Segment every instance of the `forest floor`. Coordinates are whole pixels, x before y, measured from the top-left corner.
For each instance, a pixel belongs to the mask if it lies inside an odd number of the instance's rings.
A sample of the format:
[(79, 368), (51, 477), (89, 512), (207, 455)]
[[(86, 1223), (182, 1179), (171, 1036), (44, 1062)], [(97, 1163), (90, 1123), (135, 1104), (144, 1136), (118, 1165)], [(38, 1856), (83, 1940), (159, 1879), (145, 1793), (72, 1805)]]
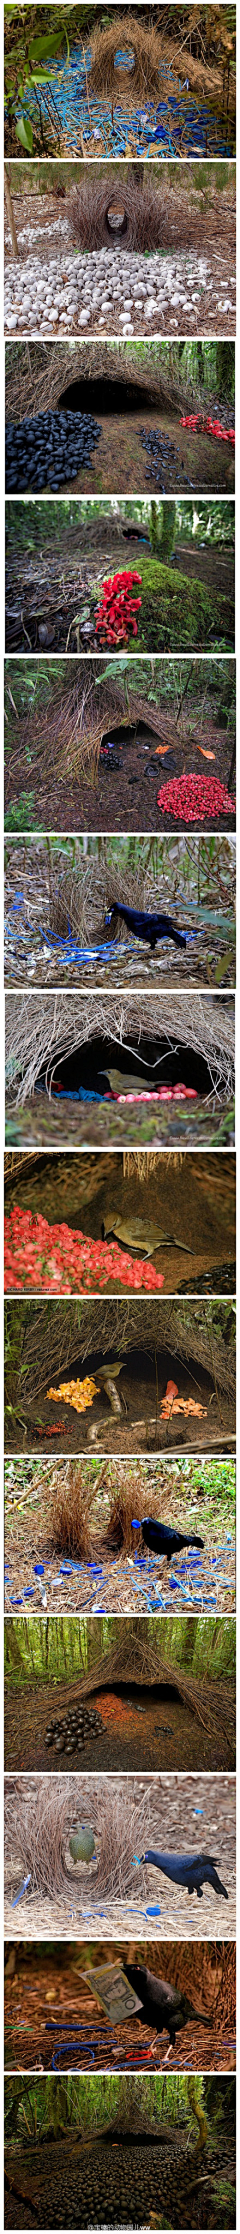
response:
[[(235, 1718), (234, 1684), (225, 1681), (212, 1684), (209, 1677), (206, 1685), (201, 1681), (199, 1688), (201, 1715), (200, 1721), (168, 1681), (150, 1690), (130, 1684), (94, 1691), (93, 1703), (101, 1718), (102, 1728), (96, 1736), (84, 1739), (83, 1767), (87, 1771), (133, 1771), (150, 1767), (153, 1773), (165, 1767), (191, 1771), (235, 1768), (234, 1722)], [(76, 1683), (41, 1683), (35, 1674), (34, 1683), (25, 1684), (23, 1689), (5, 1686), (5, 1770), (57, 1771), (60, 1758), (54, 1746), (46, 1750), (45, 1732), (50, 1718), (67, 1714), (69, 1708), (81, 1704), (81, 1690)], [(62, 1752), (60, 1759), (61, 1774), (69, 1771), (69, 1757)], [(71, 1766), (79, 1767), (79, 1755), (76, 1742), (75, 1755), (71, 1756)], [(208, 1726), (212, 1691), (213, 1727)], [(205, 1698), (208, 1727), (204, 1725)], [(216, 1714), (219, 1722), (218, 1735), (216, 1727)]]
[[(44, 779), (36, 770), (34, 747), (29, 746), (26, 722), (26, 752), (21, 744), (17, 759), (17, 725), (15, 725), (13, 763), (10, 748), (6, 748), (5, 771), (5, 791), (8, 828), (19, 829), (21, 813), (17, 803), (22, 800), (22, 828), (26, 828), (61, 831), (136, 831), (146, 832), (172, 830), (171, 817), (158, 808), (158, 793), (163, 783), (173, 776), (181, 777), (185, 772), (200, 775), (205, 754), (213, 755), (214, 773), (227, 788), (234, 740), (209, 713), (200, 715), (197, 709), (182, 739), (173, 715), (171, 720), (170, 767), (159, 754), (153, 716), (152, 732), (141, 723), (136, 737), (122, 724), (117, 731), (109, 725), (109, 735), (117, 746), (114, 755), (101, 753), (96, 782), (91, 784), (81, 771), (78, 781), (70, 771), (63, 777), (50, 769)], [(198, 958), (191, 947), (190, 959), (188, 950), (184, 967), (194, 974), (198, 968)], [(234, 833), (236, 816), (229, 806), (229, 815), (224, 816), (224, 830)], [(163, 739), (169, 742), (169, 714), (163, 709)], [(210, 833), (221, 826), (211, 818), (211, 822), (194, 826)], [(183, 825), (176, 820), (173, 833), (183, 832)], [(54, 956), (55, 979), (61, 968)], [(230, 800), (234, 801), (235, 781), (233, 776)], [(141, 958), (141, 978), (144, 967), (144, 952)], [(179, 970), (179, 964), (172, 961), (171, 968)]]
[[(233, 445), (208, 434), (182, 426), (180, 410), (178, 417), (156, 408), (143, 393), (141, 405), (111, 411), (111, 381), (106, 386), (105, 413), (96, 402), (95, 415), (101, 426), (101, 436), (86, 475), (83, 465), (74, 478), (61, 485), (61, 495), (102, 495), (117, 493), (141, 495), (195, 493), (234, 496), (235, 476), (235, 457)], [(159, 435), (162, 446), (156, 464), (152, 463), (140, 438), (140, 431), (144, 429), (148, 435), (150, 430)], [(220, 404), (211, 400), (202, 409), (202, 413), (217, 418), (227, 427), (228, 419)], [(85, 409), (91, 411), (87, 383), (85, 393)], [(174, 447), (175, 458), (171, 457), (166, 444)], [(199, 405), (193, 397), (191, 409), (199, 410)], [(42, 493), (48, 493), (48, 480)], [(230, 406), (229, 424), (233, 424)]]
[[(167, 1423), (159, 1416), (156, 1424), (156, 1390), (154, 1369), (135, 1353), (133, 1359), (123, 1366), (121, 1386), (127, 1405), (127, 1415), (115, 1417), (105, 1408), (100, 1396), (94, 1399), (94, 1423), (97, 1429), (95, 1447), (99, 1453), (132, 1455), (142, 1450), (169, 1454), (176, 1450), (218, 1451), (220, 1447), (232, 1455), (235, 1445), (235, 1408), (227, 1393), (222, 1391), (220, 1402), (213, 1389), (208, 1375), (199, 1366), (197, 1375), (190, 1373), (182, 1360), (166, 1355), (166, 1379), (178, 1371), (179, 1395), (202, 1403), (202, 1414), (183, 1414)], [(49, 1439), (52, 1453), (62, 1451), (64, 1456), (89, 1449), (89, 1410), (80, 1414), (59, 1395), (59, 1402), (41, 1394), (38, 1404), (24, 1410), (24, 1436), (28, 1449), (39, 1447), (49, 1455)], [(6, 1451), (23, 1449), (23, 1410), (17, 1413), (17, 1396), (12, 1428), (6, 1413)], [(76, 1360), (74, 1371), (77, 1378), (78, 1364)], [(94, 1374), (94, 1359), (90, 1369)], [(83, 1368), (80, 1362), (80, 1370), (83, 1379)], [(51, 1376), (51, 1361), (48, 1369)]]
[(132, 1106), (105, 1099), (100, 1103), (75, 1104), (37, 1092), (34, 1098), (17, 1107), (6, 1102), (6, 1147), (29, 1149), (68, 1148), (71, 1140), (75, 1148), (124, 1148), (146, 1149), (220, 1146), (235, 1147), (235, 1121), (234, 1104), (229, 1108), (225, 1090), (190, 1103), (176, 1102), (137, 1102)]
[[(143, 584), (143, 616), (139, 617), (137, 652), (149, 655), (182, 648), (176, 636), (181, 622), (170, 614), (176, 576), (207, 589), (211, 603), (205, 626), (209, 651), (235, 651), (234, 553), (231, 547), (211, 542), (199, 546), (192, 538), (176, 546), (171, 561), (161, 558), (161, 548), (154, 554), (146, 531), (132, 531), (121, 524), (121, 531), (112, 534), (110, 548), (107, 516), (101, 517), (101, 534), (94, 538), (94, 519), (81, 524), (78, 537), (69, 530), (69, 541), (64, 520), (60, 538), (59, 511), (56, 516), (55, 536), (50, 527), (48, 547), (42, 552), (36, 547), (34, 557), (16, 536), (13, 549), (11, 513), (7, 511), (6, 549), (6, 652), (26, 651), (26, 641), (33, 652), (42, 648), (41, 628), (45, 629), (44, 648), (60, 653), (88, 651), (98, 654), (104, 646), (96, 632), (95, 617), (101, 601), (104, 580), (119, 570), (136, 569)], [(194, 622), (186, 607), (183, 622), (183, 650), (200, 651), (203, 641), (203, 619), (197, 605)], [(147, 618), (144, 622), (145, 568), (147, 558)], [(158, 605), (156, 618), (156, 560), (159, 564)], [(153, 595), (153, 622), (150, 618), (150, 590), (151, 582)], [(162, 602), (163, 590), (165, 598), (165, 616), (162, 622)], [(135, 652), (135, 644), (129, 635), (130, 650)]]
[[(102, 2008), (100, 2015), (92, 1992), (81, 1975), (78, 1958), (74, 1951), (64, 1963), (48, 1950), (39, 1963), (37, 1949), (15, 1951), (15, 1969), (13, 1977), (5, 1976), (5, 2049), (4, 2062), (6, 2071), (26, 2070), (43, 2071), (51, 2070), (52, 2057), (59, 2047), (62, 2036), (59, 2027), (65, 2025), (65, 2040), (75, 2025), (79, 2052), (71, 2057), (71, 2036), (73, 2043), (74, 2031), (69, 2036), (69, 2069), (80, 2070), (92, 2069), (91, 2056), (94, 2048), (94, 2069), (140, 2069), (163, 2070), (168, 2044), (167, 2030), (161, 2035), (154, 2034), (150, 2026), (142, 2024), (137, 2015), (121, 2024), (114, 2024), (109, 2035), (109, 2021)], [(186, 2070), (226, 2072), (235, 2070), (236, 2056), (235, 2032), (228, 2019), (209, 2013), (209, 2027), (190, 2021), (177, 2035), (175, 2048), (171, 2048), (168, 2065), (169, 2073)], [(202, 2002), (202, 1992), (194, 1985), (193, 1998), (198, 2009)]]
[[(214, 2132), (200, 2159), (194, 2155), (194, 2140), (189, 2141), (187, 2129), (173, 2124), (169, 2139), (161, 2144), (154, 2136), (140, 2134), (127, 2132), (127, 2147), (123, 2135), (89, 2135), (84, 2143), (69, 2132), (53, 2141), (46, 2133), (44, 2142), (6, 2149), (6, 2172), (5, 2227), (31, 2227), (34, 2221), (52, 2229), (63, 2224), (70, 2228), (137, 2226), (167, 2224), (176, 2227), (219, 2227), (219, 2191), (224, 2180), (234, 2189), (235, 2169), (234, 2137), (230, 2127), (226, 2136), (223, 2125), (214, 2146)], [(225, 2226), (235, 2227), (234, 2196), (227, 2193)]]

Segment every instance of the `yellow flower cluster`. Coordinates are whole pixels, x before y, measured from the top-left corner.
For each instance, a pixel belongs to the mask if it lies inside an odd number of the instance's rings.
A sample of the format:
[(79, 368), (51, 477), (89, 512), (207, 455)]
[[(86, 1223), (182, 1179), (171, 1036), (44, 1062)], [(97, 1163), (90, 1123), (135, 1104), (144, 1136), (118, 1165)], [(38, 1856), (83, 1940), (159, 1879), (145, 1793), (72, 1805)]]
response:
[(92, 1404), (94, 1395), (98, 1393), (96, 1382), (88, 1376), (83, 1381), (77, 1380), (73, 1380), (68, 1383), (63, 1383), (57, 1388), (49, 1388), (47, 1392), (47, 1397), (58, 1401), (59, 1396), (64, 1398), (65, 1402), (77, 1410), (78, 1414), (83, 1411)]

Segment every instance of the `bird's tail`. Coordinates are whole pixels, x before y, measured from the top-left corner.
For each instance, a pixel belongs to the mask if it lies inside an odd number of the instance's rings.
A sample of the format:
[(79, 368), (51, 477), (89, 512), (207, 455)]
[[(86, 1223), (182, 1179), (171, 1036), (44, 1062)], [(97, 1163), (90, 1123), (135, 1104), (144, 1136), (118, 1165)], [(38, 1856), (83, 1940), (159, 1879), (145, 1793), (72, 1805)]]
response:
[(221, 1882), (216, 1870), (212, 1868), (212, 1873), (210, 1881), (212, 1884), (218, 1895), (222, 1895), (228, 1901), (228, 1894), (226, 1889)]
[(211, 2026), (212, 2022), (212, 2016), (210, 2012), (209, 2016), (205, 2015), (201, 2012), (196, 2012), (195, 2009), (188, 2007), (188, 2021), (190, 2020), (200, 2022), (203, 2026), (207, 2027)]
[(171, 935), (176, 946), (183, 948), (186, 948), (186, 943), (187, 943), (185, 934), (179, 930), (177, 930), (176, 926), (171, 925)]

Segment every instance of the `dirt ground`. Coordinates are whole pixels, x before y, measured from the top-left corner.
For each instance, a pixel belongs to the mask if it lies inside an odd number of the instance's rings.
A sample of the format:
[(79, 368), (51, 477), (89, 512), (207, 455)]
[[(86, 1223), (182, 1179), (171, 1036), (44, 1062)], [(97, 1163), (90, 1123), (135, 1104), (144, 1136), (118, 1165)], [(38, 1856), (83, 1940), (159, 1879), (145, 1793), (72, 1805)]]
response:
[[(24, 1448), (35, 1449), (41, 1445), (42, 1451), (69, 1454), (89, 1449), (89, 1424), (97, 1428), (94, 1439), (94, 1448), (101, 1453), (138, 1453), (140, 1449), (171, 1453), (178, 1449), (218, 1450), (221, 1443), (223, 1450), (234, 1451), (235, 1410), (226, 1393), (216, 1396), (211, 1380), (199, 1364), (197, 1374), (168, 1352), (162, 1354), (159, 1363), (159, 1405), (169, 1377), (177, 1378), (179, 1396), (193, 1399), (202, 1405), (202, 1416), (191, 1414), (175, 1416), (168, 1422), (156, 1416), (156, 1385), (154, 1364), (135, 1351), (124, 1366), (121, 1375), (121, 1391), (127, 1405), (127, 1413), (117, 1418), (111, 1413), (106, 1397), (95, 1396), (91, 1409), (80, 1415), (59, 1396), (58, 1402), (42, 1395), (38, 1404), (22, 1411), (19, 1397), (20, 1416), (18, 1421), (17, 1398), (12, 1430), (8, 1425), (10, 1414), (6, 1414), (6, 1450), (22, 1450), (24, 1433)], [(83, 1361), (74, 1361), (74, 1377), (84, 1377)], [(94, 1357), (88, 1361), (88, 1371), (94, 1372)], [(69, 1365), (67, 1378), (73, 1377)]]
[[(33, 783), (31, 827), (67, 831), (148, 831), (172, 830), (171, 817), (158, 807), (158, 795), (161, 785), (171, 777), (193, 772), (199, 775), (204, 765), (204, 753), (214, 753), (214, 772), (227, 789), (233, 741), (208, 714), (199, 727), (199, 751), (196, 720), (196, 737), (191, 733), (181, 741), (178, 728), (171, 722), (171, 745), (168, 753), (162, 759), (158, 752), (156, 733), (140, 725), (136, 741), (131, 730), (109, 730), (116, 747), (114, 755), (100, 757), (96, 784), (92, 784), (81, 775), (81, 781), (75, 781), (70, 772), (67, 778), (51, 777), (51, 769), (46, 783), (36, 779), (33, 751), (30, 757), (27, 742), (25, 755), (21, 745), (17, 765), (17, 739), (15, 730), (13, 768), (9, 751), (5, 764), (5, 792), (8, 817), (8, 828), (12, 805), (14, 826), (14, 808), (23, 791), (27, 794)], [(236, 813), (231, 810), (224, 820), (224, 830), (235, 831)], [(211, 818), (211, 823), (193, 826), (197, 829), (219, 829), (220, 825)], [(174, 831), (183, 830), (183, 825), (176, 820)], [(235, 779), (233, 775), (231, 799), (235, 797)], [(163, 739), (167, 734), (167, 719), (165, 729), (163, 712)]]
[[(93, 1703), (101, 1717), (102, 1729), (95, 1738), (84, 1742), (84, 1768), (88, 1771), (131, 1771), (150, 1767), (153, 1772), (166, 1767), (187, 1770), (235, 1768), (234, 1719), (234, 1687), (220, 1683), (212, 1685), (214, 1728), (204, 1728), (204, 1686), (200, 1685), (203, 1718), (198, 1722), (189, 1705), (184, 1705), (171, 1684), (154, 1686), (152, 1691), (127, 1684), (94, 1693)], [(57, 1771), (60, 1757), (54, 1746), (46, 1750), (45, 1733), (50, 1718), (66, 1714), (69, 1707), (77, 1704), (80, 1698), (77, 1685), (42, 1685), (35, 1680), (35, 1686), (25, 1685), (23, 1691), (5, 1688), (5, 1769)], [(69, 1758), (62, 1753), (60, 1760), (61, 1773), (69, 1770)], [(79, 1766), (78, 1744), (71, 1765)], [(219, 1738), (216, 1731), (216, 1712), (219, 1713)], [(209, 1712), (210, 1691), (207, 1685), (207, 1704)]]
[[(96, 400), (95, 415), (101, 426), (101, 437), (86, 476), (84, 466), (79, 470), (74, 481), (66, 482), (61, 490), (62, 495), (82, 494), (131, 493), (140, 494), (195, 492), (233, 495), (235, 483), (235, 461), (234, 446), (219, 439), (182, 427), (180, 418), (155, 409), (143, 396), (141, 407), (118, 412), (111, 410), (111, 383), (104, 412)], [(162, 439), (163, 448), (156, 468), (149, 469), (151, 461), (140, 439), (140, 430), (144, 427), (147, 432), (152, 428)], [(212, 418), (219, 416), (222, 424), (221, 407), (210, 404), (209, 413)], [(166, 439), (175, 448), (175, 461), (170, 459), (165, 448)], [(91, 410), (86, 383), (84, 408)]]
[[(15, 1968), (13, 1977), (5, 1976), (5, 2070), (50, 2071), (53, 2054), (57, 2052), (62, 2036), (59, 2027), (64, 2024), (66, 2042), (69, 2028), (75, 2025), (79, 2056), (72, 2056), (72, 2070), (91, 2069), (91, 2053), (94, 2045), (94, 2069), (115, 2069), (119, 2068), (163, 2070), (168, 2046), (168, 2034), (156, 2035), (148, 2025), (142, 2025), (137, 2015), (123, 2024), (115, 2025), (109, 2036), (109, 2022), (103, 2010), (99, 2011), (89, 1987), (81, 1976), (78, 1957), (74, 1950), (63, 1966), (59, 1951), (59, 1960), (49, 1951), (38, 1964), (38, 1950), (23, 1947), (23, 1953), (15, 1952)], [(211, 2013), (209, 2008), (209, 2027), (191, 2020), (177, 2036), (175, 2047), (170, 2050), (168, 2066), (170, 2072), (177, 2070), (234, 2071), (236, 2059), (235, 2031), (230, 2020)], [(196, 2008), (207, 2007), (204, 1992), (192, 1981), (192, 1999)], [(161, 1966), (162, 1975), (169, 1977), (169, 1952), (163, 1951)], [(75, 2036), (69, 2032), (69, 2069), (71, 2069), (71, 2040)], [(194, 1966), (194, 1947), (191, 1951)]]
[(194, 1102), (137, 1103), (133, 1106), (105, 1100), (98, 1104), (84, 1104), (50, 1100), (47, 1094), (37, 1093), (34, 1099), (17, 1108), (6, 1104), (6, 1148), (68, 1148), (72, 1140), (75, 1149), (133, 1147), (138, 1150), (206, 1146), (235, 1147), (235, 1116), (233, 1099), (230, 1108), (225, 1093), (220, 1092)]

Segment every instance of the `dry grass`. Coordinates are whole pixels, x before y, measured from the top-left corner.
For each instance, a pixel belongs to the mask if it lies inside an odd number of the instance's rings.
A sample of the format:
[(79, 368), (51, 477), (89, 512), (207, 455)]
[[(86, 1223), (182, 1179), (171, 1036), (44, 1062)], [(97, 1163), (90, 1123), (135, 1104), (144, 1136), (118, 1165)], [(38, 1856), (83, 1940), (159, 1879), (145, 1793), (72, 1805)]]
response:
[[(133, 1946), (131, 1940), (110, 1949), (107, 1941), (104, 1951), (99, 1942), (94, 1943), (92, 1956), (95, 1972), (104, 1959), (124, 1963), (135, 1959), (146, 1962), (156, 1977), (166, 1978), (171, 1985), (187, 1996), (190, 2004), (210, 2020), (205, 2034), (200, 2024), (189, 2033), (178, 2034), (176, 2062), (184, 2069), (184, 2056), (191, 2054), (192, 2069), (218, 2070), (221, 2056), (221, 2070), (233, 2069), (236, 2025), (236, 1957), (234, 1943), (202, 1942), (200, 1947), (191, 1940), (188, 1944), (163, 1942), (160, 1949), (156, 1941), (149, 1947), (146, 1938), (142, 1947)], [(13, 1982), (6, 1966), (5, 1979), (5, 2063), (8, 2070), (47, 2068), (51, 2065), (51, 2049), (46, 2029), (46, 1993), (51, 1989), (53, 2006), (65, 2022), (70, 2017), (78, 2023), (89, 2019), (94, 2033), (95, 2068), (109, 2068), (108, 2025), (101, 2010), (101, 2048), (97, 2044), (96, 2010), (97, 1988), (94, 1989), (95, 2009), (91, 1992), (80, 1972), (77, 1947), (66, 1951), (61, 1943), (52, 1953), (32, 1947), (31, 1971), (29, 1977), (29, 1949), (26, 1955), (24, 1944), (15, 1957), (15, 1986), (17, 1990), (21, 2033), (14, 2036), (12, 2016)], [(153, 2029), (149, 2026), (142, 2027), (138, 2018), (128, 2019), (127, 2030), (124, 2025), (115, 2026), (115, 2044), (120, 2065), (132, 2049), (134, 2057), (140, 2048), (154, 2046)], [(155, 2061), (161, 2068), (167, 2045), (155, 2037)], [(29, 1982), (31, 1986), (31, 2030), (25, 2034), (25, 2024), (29, 2019)]]
[[(144, 1855), (150, 1844), (158, 1850), (160, 1838), (178, 1851), (201, 1850), (217, 1852), (219, 1873), (232, 1892), (235, 1818), (234, 1780), (226, 1775), (221, 1781), (221, 1816), (219, 1809), (219, 1778), (200, 1776), (198, 1784), (198, 1800), (204, 1811), (204, 1833), (199, 1834), (193, 1818), (195, 1803), (195, 1777), (175, 1774), (169, 1779), (165, 1776), (106, 1777), (75, 1774), (61, 1776), (53, 1774), (44, 1776), (8, 1777), (5, 1791), (5, 1837), (6, 1891), (9, 1895), (19, 1873), (31, 1878), (27, 1904), (30, 1919), (35, 1894), (51, 1903), (61, 1897), (66, 1902), (74, 1888), (75, 1897), (87, 1894), (94, 1910), (101, 1900), (116, 1904), (147, 1899), (149, 1887), (148, 1865), (142, 1861), (140, 1879), (134, 1857)], [(95, 1832), (97, 1864), (72, 1866), (68, 1842), (73, 1825), (79, 1819), (91, 1825)], [(174, 1889), (171, 1885), (171, 1903), (174, 1912)], [(182, 1899), (178, 1889), (178, 1906), (181, 1911)], [(161, 1901), (164, 1881), (161, 1877)], [(191, 1903), (191, 1921), (194, 1913)]]
[(156, 1516), (159, 1514), (159, 1493), (156, 1486), (155, 1496), (142, 1476), (141, 1466), (138, 1470), (124, 1472), (124, 1478), (120, 1467), (116, 1479), (110, 1485), (110, 1504), (109, 1517), (105, 1541), (110, 1552), (116, 1556), (117, 1551), (125, 1557), (131, 1553), (133, 1556), (132, 1518), (134, 1517), (140, 1521), (144, 1514), (144, 1491), (147, 1510)]
[(60, 1473), (58, 1468), (54, 1469), (50, 1509), (51, 1521), (51, 1539), (53, 1548), (60, 1554), (66, 1554), (70, 1557), (78, 1556), (83, 1562), (91, 1557), (91, 1512), (96, 1500), (96, 1481), (87, 1477), (79, 1461), (70, 1460)]
[[(98, 24), (91, 42), (91, 70), (89, 76), (89, 92), (110, 99), (114, 104), (123, 102), (124, 108), (129, 107), (130, 112), (141, 102), (156, 102), (160, 89), (160, 80), (159, 75), (161, 54), (159, 38), (153, 27), (149, 29), (140, 13), (140, 21), (128, 11), (126, 15), (114, 14), (114, 23), (108, 23), (104, 30)], [(130, 72), (123, 68), (115, 68), (114, 58), (117, 50), (132, 52), (134, 56), (134, 69)]]

